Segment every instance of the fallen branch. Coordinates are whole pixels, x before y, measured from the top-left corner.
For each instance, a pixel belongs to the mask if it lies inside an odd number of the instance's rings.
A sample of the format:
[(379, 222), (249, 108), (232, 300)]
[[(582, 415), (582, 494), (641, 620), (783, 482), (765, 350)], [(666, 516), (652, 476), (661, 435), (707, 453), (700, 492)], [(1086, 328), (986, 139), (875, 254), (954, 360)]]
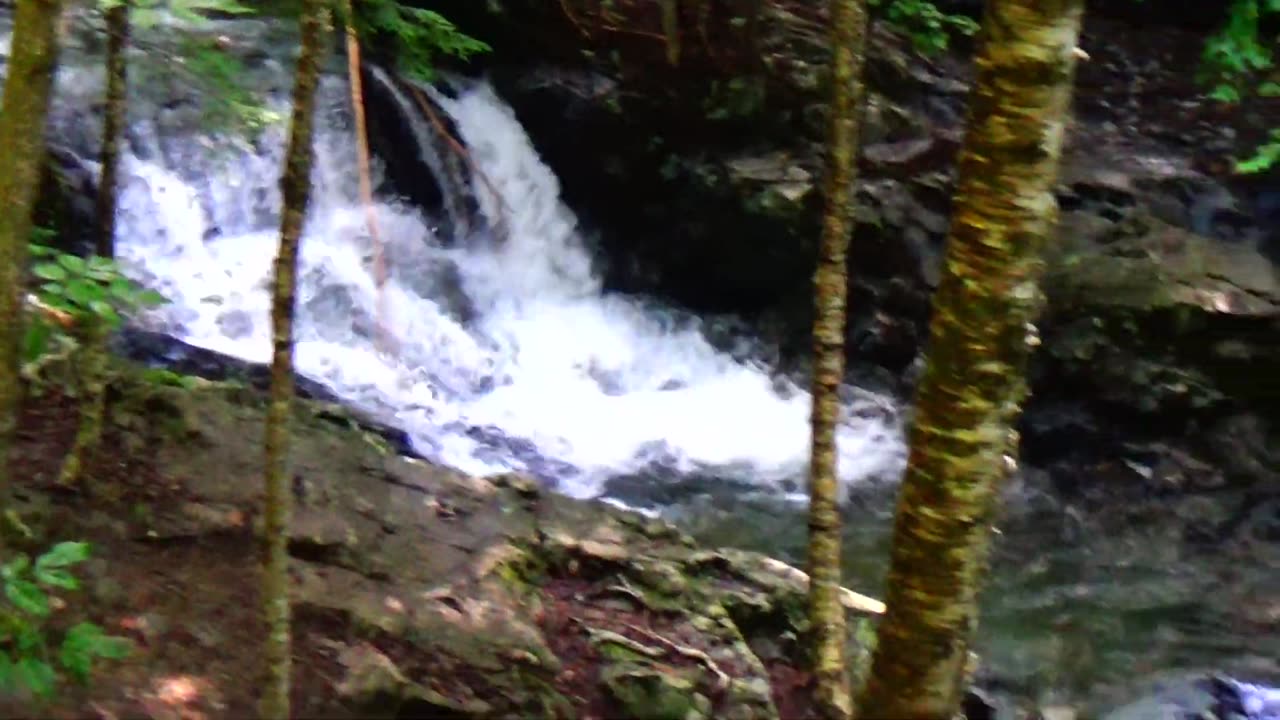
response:
[(350, 0), (346, 0), (346, 42), (349, 80), (353, 117), (361, 200), (374, 250), (374, 271), (377, 294), (375, 316), (375, 345), (380, 352), (386, 350), (386, 315), (384, 286), (386, 281), (386, 272), (383, 248), (379, 233), (373, 197), (370, 167), (370, 155), (364, 106), (361, 75), (360, 44), (354, 21), (354, 11)]
[(505, 233), (506, 213), (507, 208), (502, 196), (492, 181), (475, 162), (471, 156), (458, 140), (454, 138), (432, 107), (430, 102), (423, 91), (413, 83), (407, 83), (408, 89), (425, 115), (445, 140), (447, 145), (464, 160), (493, 196), (495, 202), (503, 212), (498, 213), (499, 217), (498, 226), (494, 227), (495, 232)]
[[(840, 600), (843, 607), (847, 610), (877, 614), (883, 614), (887, 608), (883, 602), (842, 587), (840, 591)], [(764, 558), (762, 562), (766, 569), (783, 576), (792, 578), (799, 582), (807, 587), (810, 580), (809, 575), (803, 571), (772, 558)]]

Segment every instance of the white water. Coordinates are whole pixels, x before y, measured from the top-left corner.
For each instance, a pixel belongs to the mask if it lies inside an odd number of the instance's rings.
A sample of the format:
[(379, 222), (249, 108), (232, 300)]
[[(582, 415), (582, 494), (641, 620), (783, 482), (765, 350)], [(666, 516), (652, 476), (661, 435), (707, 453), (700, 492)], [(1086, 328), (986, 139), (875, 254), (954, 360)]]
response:
[[(771, 485), (803, 475), (808, 455), (808, 394), (773, 378), (768, 369), (735, 360), (708, 343), (695, 323), (678, 321), (675, 314), (602, 291), (573, 214), (560, 202), (558, 180), (540, 160), (510, 108), (483, 83), (442, 102), (473, 159), (499, 195), (472, 181), (488, 226), (503, 229), (499, 237), (440, 238), (419, 210), (382, 198), (375, 209), (390, 263), (384, 321), (394, 341), (392, 352), (378, 353), (371, 338), (377, 297), (371, 273), (371, 244), (359, 203), (344, 81), (328, 76), (319, 93), (314, 189), (301, 254), (297, 359), (299, 370), (380, 419), (406, 430), (423, 456), (476, 473), (526, 468), (559, 481), (562, 492), (580, 496), (599, 495), (606, 479), (659, 465), (677, 474), (698, 472)], [(174, 301), (150, 320), (190, 343), (256, 361), (269, 360), (268, 283), (276, 244), (284, 126), (271, 127), (255, 144), (175, 130), (158, 108), (147, 118), (134, 117), (122, 188), (118, 248), (130, 271)], [(887, 399), (864, 400), (890, 412), (851, 412), (840, 434), (840, 474), (845, 481), (898, 477), (903, 461), (901, 432)], [(74, 113), (98, 93), (97, 68), (64, 71), (59, 83), (58, 118), (74, 125)], [(469, 308), (461, 314), (445, 298), (463, 296)]]

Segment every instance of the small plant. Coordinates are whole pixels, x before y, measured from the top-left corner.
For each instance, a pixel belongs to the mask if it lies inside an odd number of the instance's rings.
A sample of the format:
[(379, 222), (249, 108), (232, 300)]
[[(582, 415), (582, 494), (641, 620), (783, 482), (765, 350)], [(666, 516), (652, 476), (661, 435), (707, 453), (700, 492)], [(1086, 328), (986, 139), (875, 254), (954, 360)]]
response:
[(1271, 133), (1271, 140), (1258, 148), (1254, 155), (1250, 158), (1237, 162), (1236, 167), (1237, 172), (1244, 174), (1261, 173), (1280, 162), (1280, 129), (1273, 129)]
[(125, 638), (107, 635), (102, 628), (92, 622), (79, 622), (62, 632), (56, 655), (50, 651), (51, 635), (47, 622), (59, 600), (49, 594), (58, 590), (75, 591), (81, 586), (70, 569), (90, 557), (90, 546), (83, 542), (61, 542), (32, 561), (25, 553), (0, 566), (0, 581), (3, 585), (4, 600), (0, 607), (0, 693), (9, 694), (25, 691), (42, 698), (51, 697), (63, 674), (80, 683), (89, 682), (95, 661), (102, 659), (122, 659), (130, 653), (131, 643)]
[(917, 49), (925, 53), (938, 53), (948, 48), (952, 33), (967, 36), (975, 34), (979, 28), (979, 24), (966, 15), (945, 13), (929, 0), (870, 0), (870, 6), (877, 7), (885, 5), (885, 16), (890, 23), (907, 34)]
[(160, 293), (142, 287), (124, 275), (115, 260), (97, 256), (84, 258), (69, 254), (44, 245), (33, 243), (30, 251), (36, 262), (31, 272), (43, 282), (37, 287), (36, 298), (46, 312), (37, 314), (28, 329), (24, 351), (25, 359), (29, 362), (44, 354), (54, 335), (88, 323), (99, 323), (110, 329), (118, 328), (125, 316), (168, 302)]
[(1237, 0), (1231, 5), (1226, 23), (1221, 30), (1207, 41), (1202, 52), (1201, 81), (1214, 83), (1209, 96), (1224, 102), (1238, 102), (1256, 74), (1273, 67), (1274, 59), (1270, 43), (1264, 42), (1261, 36), (1260, 19), (1266, 13), (1280, 12), (1280, 0)]
[[(1227, 22), (1221, 30), (1207, 41), (1203, 50), (1200, 80), (1212, 84), (1209, 97), (1224, 103), (1239, 103), (1246, 93), (1252, 92), (1265, 97), (1280, 97), (1280, 84), (1273, 79), (1258, 80), (1260, 76), (1275, 67), (1274, 47), (1280, 38), (1263, 38), (1261, 20), (1264, 15), (1280, 13), (1280, 0), (1236, 0), (1229, 9)], [(1257, 148), (1252, 156), (1236, 162), (1236, 171), (1242, 173), (1255, 173), (1265, 171), (1280, 161), (1280, 127), (1271, 131), (1270, 140)]]

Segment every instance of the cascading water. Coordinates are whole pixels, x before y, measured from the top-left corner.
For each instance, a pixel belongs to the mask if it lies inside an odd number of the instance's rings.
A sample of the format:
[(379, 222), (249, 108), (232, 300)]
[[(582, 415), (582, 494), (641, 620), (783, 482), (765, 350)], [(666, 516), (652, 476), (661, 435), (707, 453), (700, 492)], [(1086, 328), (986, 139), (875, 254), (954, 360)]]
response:
[[(377, 293), (371, 271), (372, 245), (359, 202), (345, 78), (331, 74), (319, 87), (313, 199), (302, 242), (296, 360), (299, 370), (381, 421), (405, 429), (423, 456), (478, 474), (520, 468), (556, 482), (564, 493), (596, 496), (610, 477), (659, 469), (667, 476), (696, 473), (769, 487), (801, 477), (807, 465), (809, 396), (800, 389), (771, 375), (768, 368), (719, 351), (703, 336), (699, 321), (645, 302), (604, 292), (572, 213), (560, 202), (557, 178), (541, 161), (512, 111), (484, 82), (471, 83), (452, 98), (430, 93), (455, 125), (478, 176), (461, 188), (443, 171), (437, 179), (447, 197), (472, 193), (491, 232), (443, 239), (421, 211), (384, 197), (375, 206), (389, 264), (385, 309), (390, 348), (374, 347)], [(182, 108), (135, 96), (121, 189), (118, 250), (134, 276), (166, 294), (173, 302), (148, 320), (189, 343), (255, 361), (269, 360), (269, 279), (277, 234), (284, 119), (251, 142), (201, 131), (198, 123), (175, 120)], [(842, 478), (896, 478), (903, 462), (901, 435), (891, 403), (869, 395), (849, 411), (840, 433)], [(97, 98), (100, 69), (65, 64), (59, 80), (56, 119), (76, 153), (93, 157), (96, 128), (75, 113)], [(260, 70), (271, 76), (268, 103), (287, 119), (288, 63)], [(425, 121), (402, 93), (395, 96), (421, 143), (415, 152), (437, 153)]]

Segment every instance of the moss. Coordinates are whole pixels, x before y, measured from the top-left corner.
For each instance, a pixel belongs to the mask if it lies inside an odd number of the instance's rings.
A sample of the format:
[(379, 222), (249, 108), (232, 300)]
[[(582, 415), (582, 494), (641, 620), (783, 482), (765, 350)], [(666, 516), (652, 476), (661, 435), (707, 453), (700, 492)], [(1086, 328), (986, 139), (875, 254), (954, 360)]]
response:
[(683, 675), (633, 663), (624, 663), (607, 667), (602, 674), (602, 681), (609, 694), (618, 706), (618, 717), (639, 720), (693, 720), (710, 717), (711, 703), (707, 697), (696, 691), (695, 683)]

